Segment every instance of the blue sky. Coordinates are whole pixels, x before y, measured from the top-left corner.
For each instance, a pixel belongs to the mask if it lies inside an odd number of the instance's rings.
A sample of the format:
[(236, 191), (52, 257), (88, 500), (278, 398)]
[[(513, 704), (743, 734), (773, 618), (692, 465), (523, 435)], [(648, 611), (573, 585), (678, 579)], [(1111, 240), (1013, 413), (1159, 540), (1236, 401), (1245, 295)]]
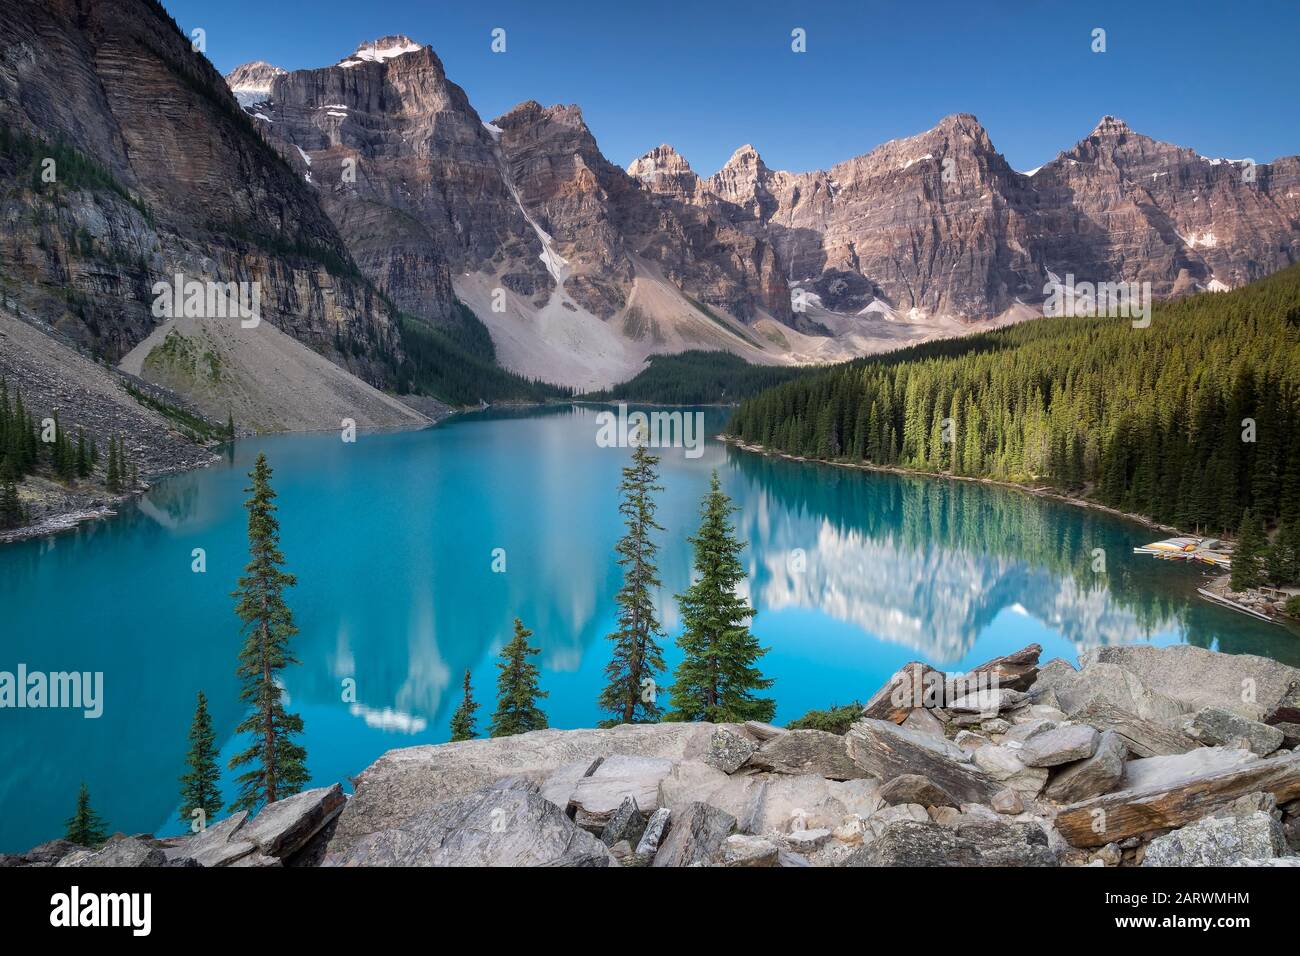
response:
[[(1265, 161), (1300, 152), (1300, 88), (1295, 71), (1300, 5), (1291, 0), (1237, 4), (1201, 2), (1054, 2), (1050, 0), (939, 2), (716, 0), (594, 3), (413, 0), (162, 0), (183, 28), (205, 28), (208, 56), (223, 73), (247, 60), (264, 59), (291, 70), (334, 64), (363, 40), (399, 31), (432, 46), (485, 120), (526, 99), (579, 104), (605, 155), (622, 166), (662, 141), (673, 144), (703, 176), (717, 170), (740, 144), (754, 143), (770, 167), (798, 171), (826, 167), (886, 141), (927, 129), (948, 112), (974, 112), (1014, 168), (1036, 167), (1087, 135), (1100, 117), (1110, 112), (1150, 136), (1195, 148), (1204, 155)], [(790, 34), (795, 26), (807, 30), (807, 53), (792, 53)], [(506, 53), (491, 53), (491, 30), (506, 29)], [(1091, 52), (1092, 29), (1106, 29), (1106, 53)]]

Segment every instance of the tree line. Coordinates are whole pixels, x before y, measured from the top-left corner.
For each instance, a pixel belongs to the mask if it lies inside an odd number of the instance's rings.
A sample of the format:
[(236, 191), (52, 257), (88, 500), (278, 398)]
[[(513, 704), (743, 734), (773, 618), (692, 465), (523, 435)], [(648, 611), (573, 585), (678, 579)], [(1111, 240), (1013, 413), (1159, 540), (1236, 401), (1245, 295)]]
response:
[(1149, 328), (1135, 329), (1127, 319), (1050, 317), (999, 330), (846, 363), (772, 388), (740, 404), (727, 430), (742, 441), (798, 456), (1047, 485), (1168, 524), (1208, 533), (1231, 533), (1240, 528), (1247, 510), (1267, 528), (1300, 519), (1300, 397), (1300, 265), (1232, 292), (1200, 295), (1156, 305)]
[[(61, 423), (58, 411), (40, 422), (25, 403), (21, 390), (16, 388), (11, 392), (6, 380), (0, 376), (0, 530), (18, 527), (27, 522), (29, 514), (18, 493), (17, 484), (29, 474), (43, 473), (66, 485), (91, 477), (99, 466), (100, 454), (97, 442), (80, 427), (73, 433)], [(136, 468), (119, 437), (110, 435), (103, 479), (108, 490), (115, 493), (135, 486), (138, 480)]]

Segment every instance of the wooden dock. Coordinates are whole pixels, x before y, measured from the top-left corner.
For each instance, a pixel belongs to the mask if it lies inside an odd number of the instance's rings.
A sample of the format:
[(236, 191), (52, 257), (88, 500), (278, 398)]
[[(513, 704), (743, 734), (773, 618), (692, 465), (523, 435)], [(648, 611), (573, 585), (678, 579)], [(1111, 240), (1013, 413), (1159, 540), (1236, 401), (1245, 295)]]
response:
[(1204, 588), (1197, 588), (1197, 593), (1207, 599), (1226, 607), (1270, 623), (1279, 623), (1275, 618), (1260, 611)]

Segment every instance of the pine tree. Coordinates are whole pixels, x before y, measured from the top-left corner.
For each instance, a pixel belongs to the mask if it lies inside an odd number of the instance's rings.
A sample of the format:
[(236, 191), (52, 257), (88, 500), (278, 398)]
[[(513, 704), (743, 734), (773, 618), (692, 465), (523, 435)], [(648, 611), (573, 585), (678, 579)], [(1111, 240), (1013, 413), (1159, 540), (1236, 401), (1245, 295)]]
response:
[(108, 448), (105, 482), (107, 490), (111, 492), (118, 492), (121, 487), (121, 476), (116, 439), (110, 434)]
[(1237, 544), (1232, 553), (1230, 587), (1236, 593), (1260, 586), (1264, 578), (1263, 563), (1267, 540), (1262, 523), (1251, 509), (1247, 509), (1244, 514)]
[(25, 511), (18, 496), (16, 486), (13, 481), (5, 481), (0, 486), (0, 529), (8, 529), (17, 527), (25, 521)]
[(608, 637), (614, 644), (611, 660), (605, 670), (609, 682), (598, 698), (599, 709), (615, 715), (603, 725), (657, 721), (660, 715), (653, 693), (645, 693), (652, 687), (655, 673), (665, 668), (658, 638), (662, 636), (653, 601), (653, 591), (661, 585), (655, 563), (657, 547), (651, 539), (651, 531), (664, 529), (654, 521), (656, 506), (652, 493), (663, 489), (656, 483), (659, 458), (648, 453), (644, 434), (636, 442), (632, 465), (623, 469), (620, 510), (628, 530), (616, 547), (618, 562), (624, 569), (624, 584), (616, 596), (619, 607), (618, 629)]
[(279, 525), (273, 500), (277, 496), (270, 483), (272, 472), (264, 454), (260, 454), (250, 475), (253, 484), (244, 490), (252, 494), (246, 503), (251, 559), (232, 596), (237, 598), (236, 612), (243, 624), (245, 642), (239, 654), (238, 676), (244, 681), (240, 697), (251, 709), (235, 732), (254, 736), (252, 746), (231, 758), (230, 768), (253, 765), (238, 778), (241, 793), (229, 808), (255, 810), (260, 806), (297, 793), (308, 780), (305, 749), (291, 739), (304, 729), (300, 716), (285, 711), (278, 674), (286, 665), (299, 663), (290, 652), (289, 641), (297, 632), (290, 610), (284, 601), (283, 590), (296, 584), (295, 576), (282, 570), (284, 558), (278, 547)]
[(1283, 522), (1278, 529), (1267, 551), (1266, 562), (1268, 580), (1275, 585), (1282, 586), (1300, 583), (1300, 521), (1290, 520)]
[(770, 721), (776, 712), (774, 700), (754, 697), (752, 692), (772, 686), (773, 680), (764, 678), (754, 663), (766, 653), (747, 626), (755, 610), (736, 593), (745, 576), (739, 557), (745, 545), (736, 538), (729, 516), (737, 510), (722, 490), (716, 470), (702, 504), (700, 530), (692, 539), (696, 580), (683, 594), (677, 595), (685, 627), (678, 642), (685, 656), (674, 672), (675, 682), (669, 689), (672, 707), (669, 717), (674, 720), (719, 722)]
[(548, 697), (548, 693), (539, 689), (539, 669), (526, 658), (540, 653), (540, 649), (529, 646), (527, 640), (533, 633), (524, 627), (518, 617), (514, 622), (514, 637), (501, 652), (502, 662), (497, 665), (501, 672), (498, 676), (498, 702), (489, 731), (491, 737), (503, 737), (548, 727), (546, 715), (536, 706), (536, 699)]
[(180, 817), (183, 823), (191, 823), (194, 809), (203, 809), (205, 820), (212, 820), (222, 807), (219, 787), (220, 773), (217, 763), (218, 749), (205, 695), (199, 690), (197, 697), (196, 709), (189, 733), (190, 748), (186, 758), (187, 772), (180, 778), (181, 788)]
[(78, 427), (78, 432), (75, 459), (76, 476), (83, 479), (89, 475), (91, 466), (84, 428)]
[(234, 439), (235, 435), (235, 428), (233, 420), (233, 413), (228, 411), (228, 420), (226, 426), (226, 435), (228, 439)]
[(470, 670), (466, 669), (464, 674), (463, 687), (463, 699), (451, 718), (451, 741), (456, 742), (471, 739), (477, 736), (474, 715), (478, 708), (478, 704), (472, 699), (471, 677)]
[(88, 787), (82, 781), (77, 800), (76, 809), (73, 816), (66, 822), (65, 839), (80, 846), (87, 847), (94, 847), (104, 842), (108, 835), (106, 826), (98, 814), (91, 808)]

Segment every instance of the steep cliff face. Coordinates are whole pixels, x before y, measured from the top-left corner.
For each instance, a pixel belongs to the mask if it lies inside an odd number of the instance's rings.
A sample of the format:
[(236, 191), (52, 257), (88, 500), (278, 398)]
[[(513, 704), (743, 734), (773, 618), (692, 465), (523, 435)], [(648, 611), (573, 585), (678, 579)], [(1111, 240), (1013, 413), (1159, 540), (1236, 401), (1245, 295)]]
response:
[[(169, 16), (152, 0), (13, 0), (0, 24), (0, 120), (8, 131), (0, 169), (9, 185), (0, 201), (0, 240), (7, 296), (96, 356), (115, 362), (156, 330), (152, 284), (181, 272), (187, 279), (259, 283), (261, 318), (377, 385), (387, 383), (392, 357), (401, 353), (387, 309), (357, 268), (313, 190), (263, 141), (208, 62), (194, 52)], [(47, 160), (53, 160), (49, 181), (41, 176)]]
[(270, 99), (259, 107), (261, 130), (314, 187), (361, 269), (405, 311), (436, 321), (449, 322), (453, 314), (450, 272), (498, 267), (504, 285), (531, 295), (549, 286), (539, 242), (502, 177), (495, 141), (459, 87), (449, 81), (434, 51), (398, 36), (364, 43), (337, 66), (282, 74), (273, 80)]
[(1300, 190), (1297, 186), (1298, 157), (1287, 157), (1270, 164), (1206, 158), (1189, 149), (1156, 141), (1133, 131), (1122, 121), (1107, 115), (1087, 138), (1034, 173), (1031, 179), (1036, 199), (1036, 223), (1044, 263), (1059, 274), (1066, 268), (1082, 277), (1150, 281), (1157, 296), (1236, 287), (1300, 260)]

